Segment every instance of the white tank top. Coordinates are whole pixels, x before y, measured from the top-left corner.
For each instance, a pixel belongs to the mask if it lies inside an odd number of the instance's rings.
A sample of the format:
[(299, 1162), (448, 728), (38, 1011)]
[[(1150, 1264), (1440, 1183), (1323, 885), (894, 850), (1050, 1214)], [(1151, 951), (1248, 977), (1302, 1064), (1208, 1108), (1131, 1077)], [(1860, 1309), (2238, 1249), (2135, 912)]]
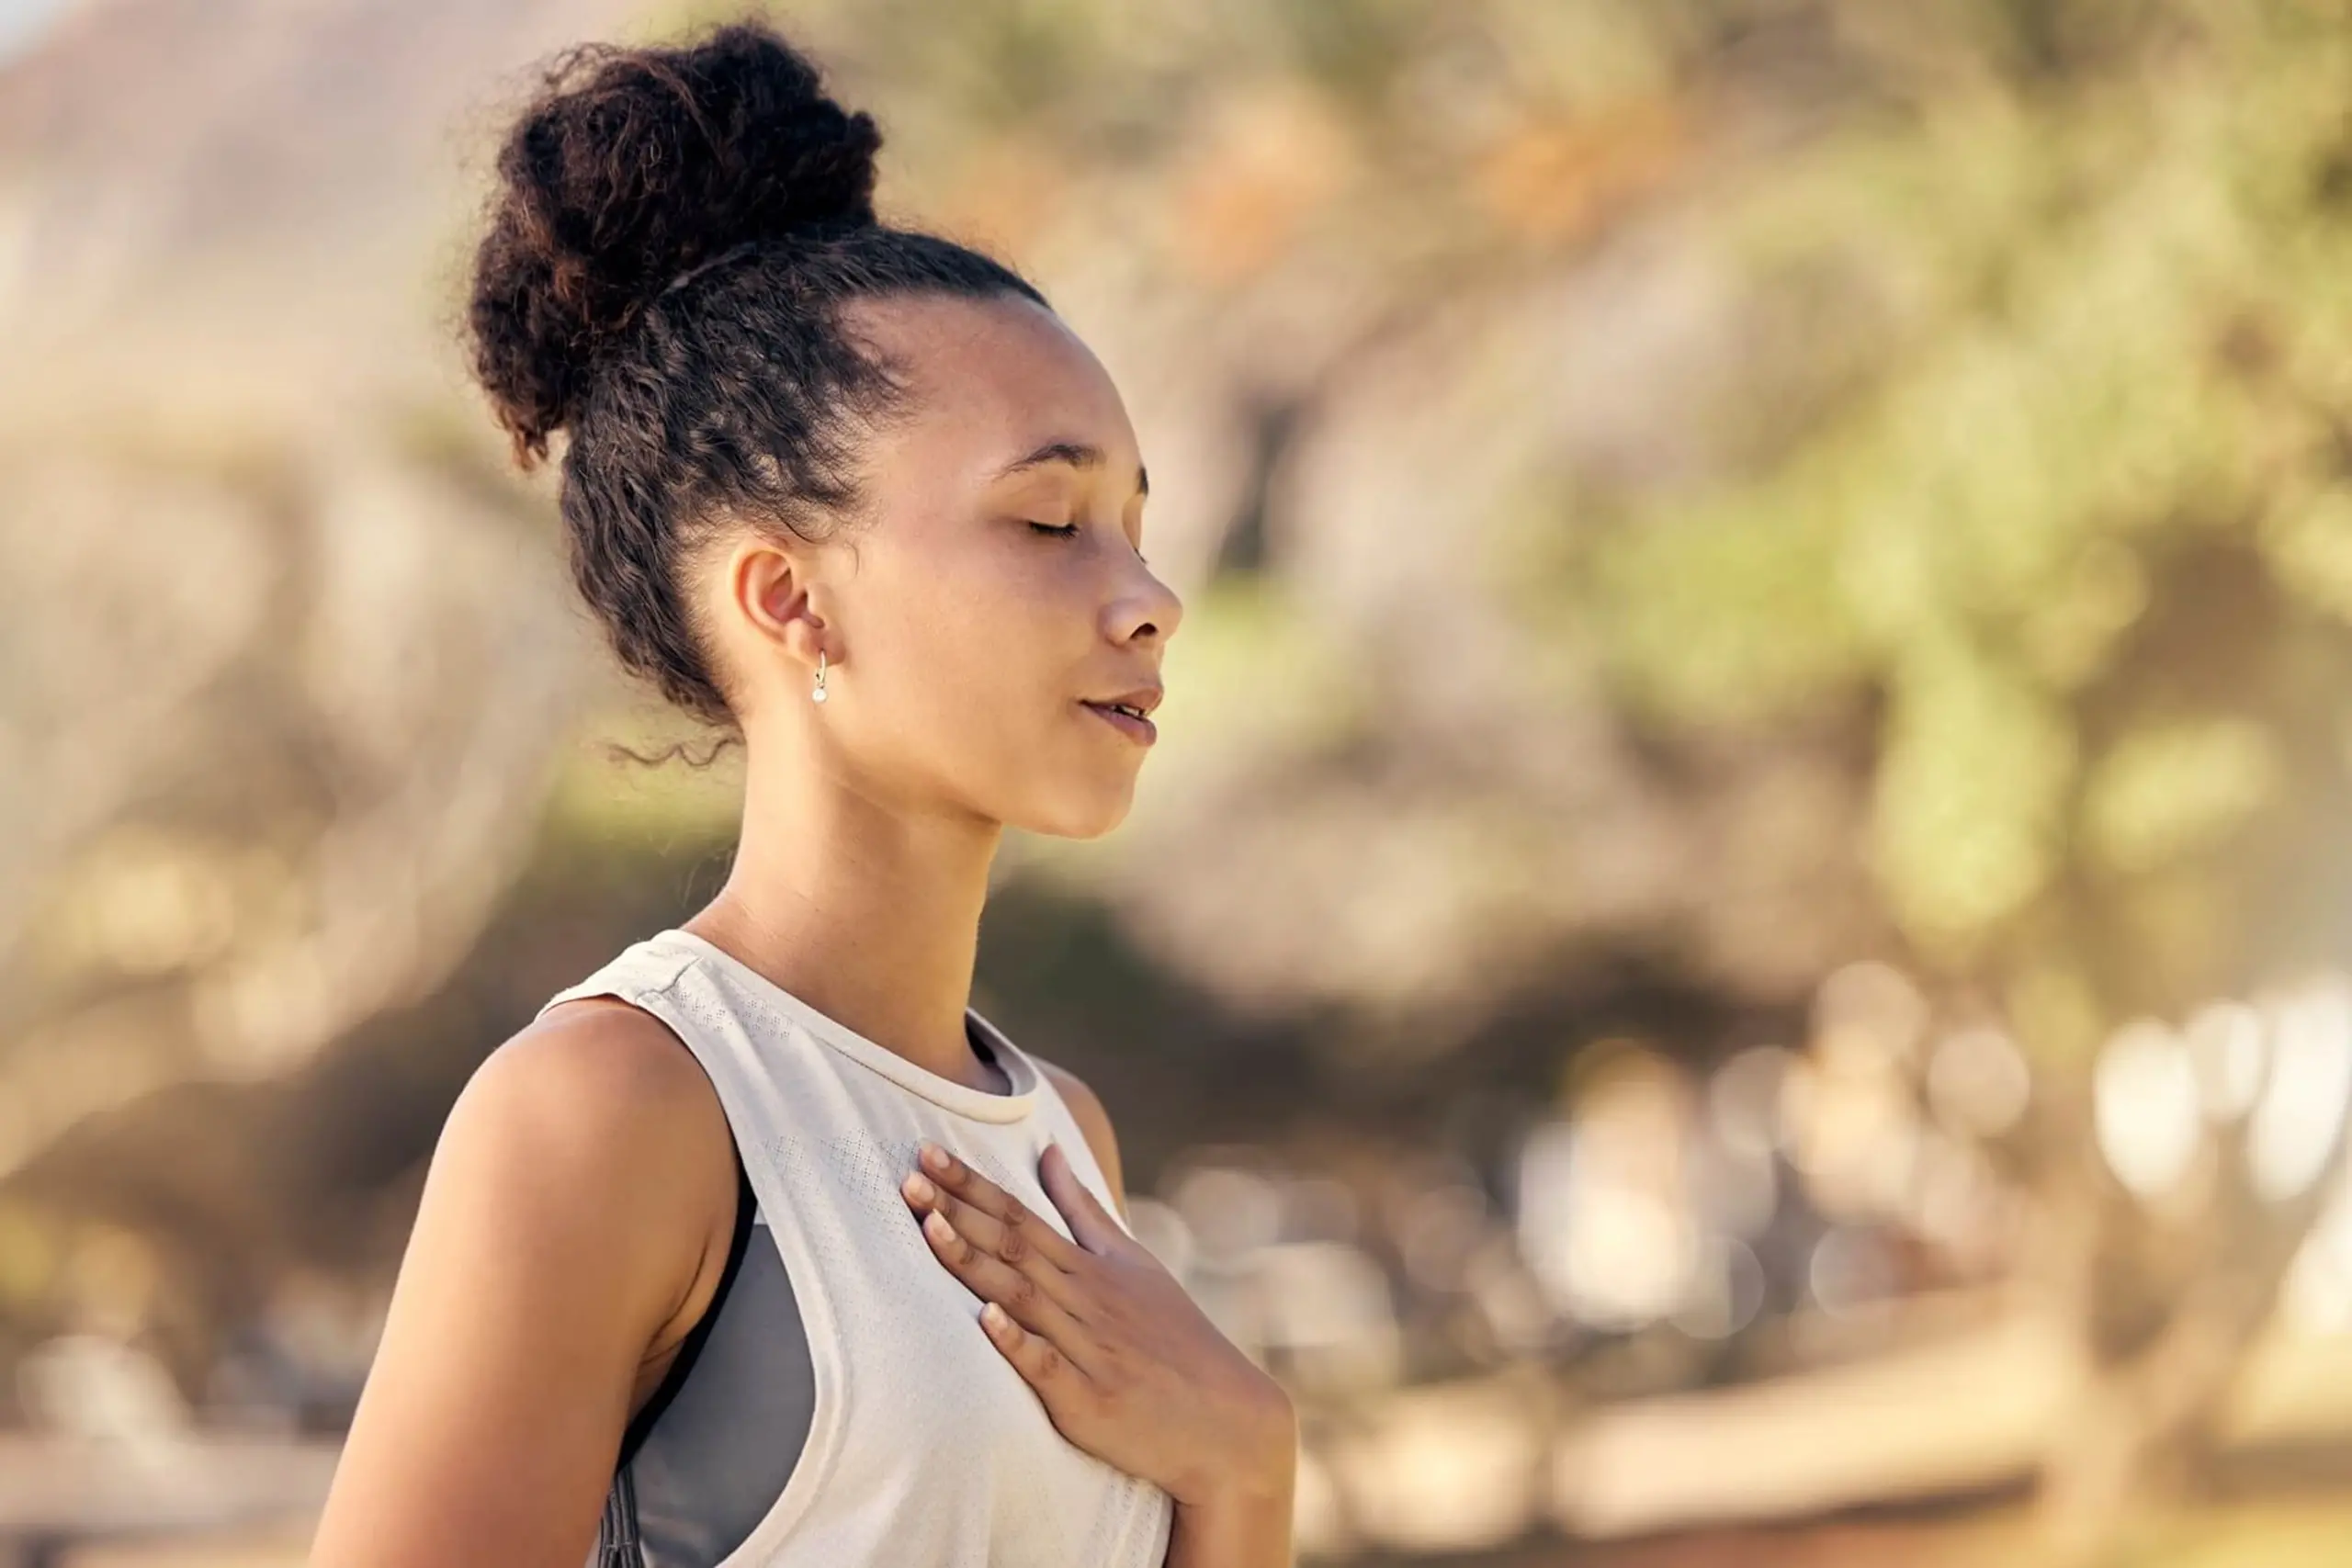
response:
[(1070, 1228), (1042, 1187), (1036, 1162), (1048, 1142), (1059, 1141), (1076, 1175), (1116, 1218), (1111, 1193), (1081, 1129), (1034, 1061), (984, 1021), (1012, 1092), (997, 1094), (936, 1075), (840, 1023), (695, 933), (671, 928), (636, 943), (543, 1005), (614, 994), (661, 1019), (694, 1053), (716, 1089), (765, 1223), (752, 1236), (773, 1238), (790, 1280), (813, 1376), (813, 1417), (781, 1495), (721, 1568), (1161, 1568), (1173, 1520), (1170, 1495), (1076, 1447), (1054, 1427), (1039, 1396), (989, 1338), (978, 1321), (981, 1302), (933, 1253), (899, 1187), (926, 1137), (967, 1161), (1066, 1236)]

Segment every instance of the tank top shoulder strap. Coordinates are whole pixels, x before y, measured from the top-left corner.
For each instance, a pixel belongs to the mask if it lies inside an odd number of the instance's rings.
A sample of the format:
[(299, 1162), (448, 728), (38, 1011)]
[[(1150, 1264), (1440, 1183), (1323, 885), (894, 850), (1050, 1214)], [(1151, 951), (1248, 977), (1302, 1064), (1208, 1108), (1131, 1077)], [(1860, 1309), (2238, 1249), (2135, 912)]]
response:
[(695, 953), (650, 937), (630, 944), (586, 976), (549, 996), (537, 1010), (542, 1014), (559, 1003), (601, 995), (614, 995), (635, 1002), (644, 995), (667, 989), (696, 961)]

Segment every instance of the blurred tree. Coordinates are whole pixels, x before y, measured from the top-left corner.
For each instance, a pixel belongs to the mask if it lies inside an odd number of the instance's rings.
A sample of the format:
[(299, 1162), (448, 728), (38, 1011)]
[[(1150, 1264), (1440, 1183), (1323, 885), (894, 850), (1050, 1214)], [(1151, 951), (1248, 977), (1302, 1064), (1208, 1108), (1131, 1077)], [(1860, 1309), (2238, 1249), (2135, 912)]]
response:
[(2044, 1480), (2052, 1522), (2069, 1549), (2091, 1551), (2135, 1493), (2188, 1479), (2217, 1406), (2329, 1184), (2258, 1193), (2239, 1128), (2222, 1138), (2195, 1200), (2158, 1211), (2133, 1200), (2097, 1164), (2087, 1069), (2107, 1034), (2134, 1016), (2168, 1017), (2345, 962), (2352, 832), (2344, 814), (2352, 692), (2352, 389), (2344, 352), (2352, 265), (2352, 33), (2335, 6), (2266, 4), (1947, 6), (1877, 14), (1862, 30), (1886, 111), (1821, 141), (1727, 202), (1719, 229), (1769, 293), (1830, 273), (1855, 283), (1883, 324), (1882, 364), (1839, 404), (1784, 434), (1765, 460), (1691, 494), (1633, 504), (1557, 580), (1606, 637), (1620, 689), (1662, 726), (1770, 722), (1838, 690), (1868, 690), (1880, 702), (1868, 843), (1874, 886), (1920, 962), (1994, 987), (2042, 1068), (2045, 1139), (2034, 1176), (2050, 1216), (2042, 1277), (2083, 1326), (2090, 1373), (2079, 1421), (2053, 1433)]

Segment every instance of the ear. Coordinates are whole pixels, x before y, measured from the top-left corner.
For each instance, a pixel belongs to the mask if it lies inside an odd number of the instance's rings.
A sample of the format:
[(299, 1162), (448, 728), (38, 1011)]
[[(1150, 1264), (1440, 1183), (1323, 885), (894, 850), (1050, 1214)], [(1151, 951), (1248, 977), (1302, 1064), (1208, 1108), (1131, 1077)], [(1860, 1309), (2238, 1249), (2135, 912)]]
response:
[(745, 624), (761, 637), (783, 647), (814, 670), (819, 648), (824, 645), (825, 621), (816, 609), (816, 585), (805, 558), (763, 537), (749, 535), (732, 547), (723, 572), (724, 596)]

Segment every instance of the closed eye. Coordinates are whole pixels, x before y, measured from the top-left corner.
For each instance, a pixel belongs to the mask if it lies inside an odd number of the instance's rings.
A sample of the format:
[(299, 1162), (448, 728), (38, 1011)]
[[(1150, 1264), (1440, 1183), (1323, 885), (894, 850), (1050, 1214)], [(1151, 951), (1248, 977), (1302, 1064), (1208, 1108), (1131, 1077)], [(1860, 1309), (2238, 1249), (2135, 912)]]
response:
[[(1033, 530), (1042, 535), (1065, 538), (1075, 536), (1080, 530), (1080, 525), (1053, 525), (1032, 520), (1024, 520)], [(1148, 565), (1148, 560), (1137, 550), (1137, 558), (1142, 564)]]

